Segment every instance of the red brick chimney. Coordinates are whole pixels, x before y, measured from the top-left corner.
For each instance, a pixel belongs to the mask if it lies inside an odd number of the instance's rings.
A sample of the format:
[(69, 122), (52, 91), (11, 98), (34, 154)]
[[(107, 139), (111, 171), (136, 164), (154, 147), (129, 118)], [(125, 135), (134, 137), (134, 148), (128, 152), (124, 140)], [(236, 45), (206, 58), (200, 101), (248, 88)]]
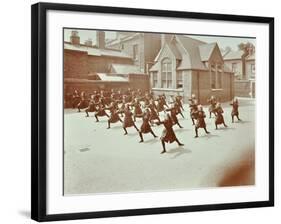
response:
[(79, 45), (80, 43), (80, 38), (78, 33), (79, 32), (74, 30), (71, 32), (70, 41), (73, 45)]
[(96, 31), (96, 44), (98, 48), (104, 49), (105, 47), (105, 32), (103, 31)]

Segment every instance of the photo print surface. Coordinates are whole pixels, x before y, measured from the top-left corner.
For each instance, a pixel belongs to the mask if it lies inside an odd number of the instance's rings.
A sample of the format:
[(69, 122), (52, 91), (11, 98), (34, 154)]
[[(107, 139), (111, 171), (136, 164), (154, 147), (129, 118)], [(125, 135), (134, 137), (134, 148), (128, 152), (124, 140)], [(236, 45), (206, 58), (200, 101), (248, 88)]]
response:
[(107, 30), (96, 30), (72, 28), (63, 28), (64, 114), (64, 139), (63, 190), (65, 195), (100, 194), (180, 190), (207, 188), (247, 186), (255, 184), (255, 61), (256, 41), (255, 37), (211, 36), (200, 34), (183, 34), (138, 32)]

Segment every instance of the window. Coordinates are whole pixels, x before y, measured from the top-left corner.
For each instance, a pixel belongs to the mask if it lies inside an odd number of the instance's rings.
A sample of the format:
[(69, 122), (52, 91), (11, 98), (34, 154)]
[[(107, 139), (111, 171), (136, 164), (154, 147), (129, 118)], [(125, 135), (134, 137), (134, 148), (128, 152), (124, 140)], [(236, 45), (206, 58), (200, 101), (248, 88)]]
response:
[(216, 70), (215, 65), (211, 65), (211, 88), (214, 89), (216, 88)]
[(181, 71), (179, 72), (177, 72), (177, 87), (176, 88), (178, 89), (183, 88), (183, 72)]
[(120, 47), (122, 51), (124, 48), (124, 44), (120, 44), (122, 45)]
[(139, 55), (138, 49), (138, 45), (133, 45), (133, 58), (134, 60), (138, 60), (138, 53)]
[(217, 78), (216, 87), (217, 89), (221, 89), (222, 87), (222, 74), (223, 72), (222, 67), (223, 66), (219, 65), (217, 67)]
[(232, 72), (237, 73), (238, 70), (237, 63), (232, 63)]
[(167, 58), (166, 58), (162, 61), (161, 70), (161, 87), (164, 88), (171, 88), (172, 86), (172, 67), (171, 60)]
[(222, 79), (223, 69), (221, 65), (219, 63), (218, 65), (212, 64), (211, 67), (210, 76), (211, 74), (211, 88), (214, 89), (221, 89), (222, 87)]
[(254, 74), (255, 74), (255, 64), (251, 64), (251, 73)]
[(153, 72), (152, 75), (153, 81), (152, 85), (153, 87), (157, 87), (157, 83), (158, 79), (157, 74), (158, 76), (157, 72)]

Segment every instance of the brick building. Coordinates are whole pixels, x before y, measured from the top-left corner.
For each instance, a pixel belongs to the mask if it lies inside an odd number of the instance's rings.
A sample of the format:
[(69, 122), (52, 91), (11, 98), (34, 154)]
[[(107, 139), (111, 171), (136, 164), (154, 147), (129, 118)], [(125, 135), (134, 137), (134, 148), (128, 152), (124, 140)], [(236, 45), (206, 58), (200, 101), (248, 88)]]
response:
[(216, 42), (209, 44), (183, 35), (162, 35), (162, 47), (154, 61), (156, 61), (150, 70), (150, 81), (153, 93), (157, 95), (162, 94), (183, 96), (185, 104), (194, 92), (202, 105), (206, 103), (208, 98), (212, 95), (216, 96), (221, 102), (231, 100), (234, 96), (234, 74), (224, 63), (220, 50)]
[(236, 96), (245, 97), (250, 97), (254, 98), (255, 96), (255, 52), (253, 48), (248, 51), (241, 50), (235, 51), (232, 50), (228, 52), (223, 56), (224, 60), (224, 63), (234, 72), (235, 76), (235, 81), (234, 85), (235, 89), (235, 94)]
[(144, 33), (124, 32), (117, 32), (116, 39), (108, 41), (105, 46), (112, 49), (116, 49), (120, 50), (128, 55), (130, 55), (133, 60), (133, 64), (139, 68), (140, 72), (144, 73), (148, 73), (151, 66), (152, 66), (154, 59), (158, 53), (161, 47), (161, 35), (154, 33)]
[(135, 66), (133, 58), (128, 54), (117, 49), (110, 49), (105, 46), (105, 32), (101, 31), (96, 31), (96, 42), (95, 46), (90, 39), (81, 44), (78, 31), (71, 31), (70, 41), (64, 41), (64, 92), (67, 93), (73, 92), (75, 89), (91, 92), (96, 89), (101, 90), (119, 89), (136, 88), (142, 88), (145, 90), (149, 90), (149, 76), (142, 73), (139, 67)]

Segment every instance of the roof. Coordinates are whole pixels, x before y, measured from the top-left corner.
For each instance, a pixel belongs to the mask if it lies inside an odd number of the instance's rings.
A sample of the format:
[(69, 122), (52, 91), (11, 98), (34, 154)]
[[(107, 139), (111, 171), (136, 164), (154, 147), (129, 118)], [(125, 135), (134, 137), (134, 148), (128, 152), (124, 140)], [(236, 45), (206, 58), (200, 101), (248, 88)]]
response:
[(105, 44), (109, 47), (114, 45), (119, 44), (128, 40), (130, 40), (140, 35), (140, 33), (127, 33), (129, 34), (122, 36), (124, 37), (114, 39), (110, 41), (109, 41)]
[(199, 46), (199, 50), (202, 62), (203, 61), (208, 61), (216, 45), (216, 43), (211, 43), (209, 44), (204, 44)]
[(117, 50), (109, 49), (104, 49), (92, 47), (88, 47), (83, 45), (74, 45), (70, 43), (66, 43), (65, 41), (64, 45), (64, 49), (76, 51), (87, 52), (88, 55), (97, 56), (105, 56), (123, 58), (130, 58), (132, 57), (123, 52)]
[(170, 43), (168, 43), (166, 42), (162, 48), (161, 48), (156, 57), (154, 60), (154, 61), (158, 61), (159, 57), (161, 56), (162, 52), (165, 48), (166, 47), (168, 47), (171, 52), (172, 52), (176, 59), (182, 59), (182, 57), (181, 53), (177, 47)]
[(176, 35), (177, 40), (178, 40), (180, 45), (185, 49), (186, 53), (185, 57), (182, 58), (184, 58), (179, 65), (178, 69), (184, 70), (185, 69), (191, 69), (208, 70), (201, 59), (200, 51), (199, 50), (199, 46), (207, 44), (205, 42), (191, 38), (191, 37), (180, 35)]
[(113, 64), (111, 65), (111, 69), (112, 71), (110, 72), (117, 74), (142, 74), (143, 72), (142, 73), (139, 66), (132, 65), (118, 64)]
[[(157, 62), (152, 66), (150, 70), (151, 72), (155, 71), (159, 71), (161, 68), (161, 63), (159, 60), (161, 55), (161, 51), (167, 46), (172, 52), (175, 57), (179, 62), (178, 67), (177, 65), (177, 70), (190, 70), (188, 69), (197, 70), (210, 70), (204, 63), (209, 60), (217, 45), (217, 43), (206, 43), (202, 41), (194, 39), (188, 36), (180, 35), (174, 35), (170, 42), (164, 45), (161, 49), (155, 60)], [(224, 72), (231, 72), (229, 68), (225, 67)]]
[(96, 73), (92, 74), (88, 74), (88, 76), (93, 76), (95, 75), (99, 77), (99, 80), (95, 79), (96, 80), (91, 79), (87, 79), (83, 78), (84, 79), (78, 78), (65, 78), (64, 81), (66, 82), (83, 83), (89, 83), (106, 82), (128, 82), (128, 79), (126, 77), (122, 77), (110, 74), (102, 73)]
[(244, 51), (242, 50), (234, 51), (232, 50), (230, 51), (223, 56), (224, 60), (234, 60), (241, 59), (244, 53)]
[(98, 73), (96, 74), (100, 77), (101, 81), (117, 82), (128, 82), (128, 79), (127, 78), (114, 75), (105, 73)]

